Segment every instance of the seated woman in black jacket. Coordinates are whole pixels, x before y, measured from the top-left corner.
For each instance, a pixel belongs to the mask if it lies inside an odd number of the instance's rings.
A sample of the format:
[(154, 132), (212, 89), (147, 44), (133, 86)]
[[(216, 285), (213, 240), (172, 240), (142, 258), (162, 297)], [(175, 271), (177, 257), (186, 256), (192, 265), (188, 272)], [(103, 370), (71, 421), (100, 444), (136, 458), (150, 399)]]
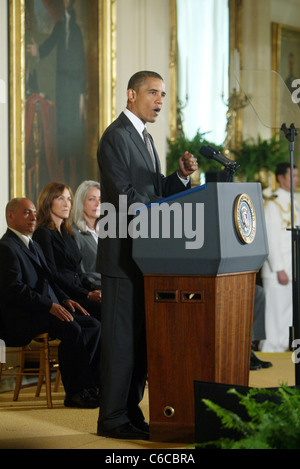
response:
[(86, 309), (90, 314), (98, 319), (101, 317), (101, 290), (95, 290), (93, 285), (89, 282), (88, 277), (81, 269), (81, 263), (82, 257), (76, 242), (72, 234), (71, 225), (69, 219), (73, 203), (73, 195), (70, 187), (62, 183), (55, 182), (51, 182), (44, 187), (39, 195), (37, 217), (37, 227), (33, 235), (33, 239), (38, 242), (42, 248), (48, 264), (57, 282), (63, 290)]

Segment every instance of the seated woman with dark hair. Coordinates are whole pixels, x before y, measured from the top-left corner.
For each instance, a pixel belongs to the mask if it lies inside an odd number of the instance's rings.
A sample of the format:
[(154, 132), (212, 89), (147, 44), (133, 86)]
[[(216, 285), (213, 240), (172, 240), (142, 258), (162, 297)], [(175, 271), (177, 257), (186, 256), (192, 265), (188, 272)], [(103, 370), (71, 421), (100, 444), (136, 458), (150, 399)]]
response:
[(82, 305), (90, 314), (98, 319), (101, 319), (101, 290), (95, 288), (81, 268), (82, 256), (73, 236), (70, 221), (70, 216), (73, 204), (73, 195), (70, 187), (62, 183), (55, 182), (51, 182), (44, 187), (39, 195), (37, 217), (37, 227), (33, 234), (33, 238), (42, 248), (48, 264), (57, 282), (63, 290)]
[(96, 265), (98, 244), (97, 223), (100, 216), (100, 183), (92, 180), (86, 180), (79, 185), (75, 193), (73, 206), (71, 215), (72, 219), (72, 231), (82, 256), (81, 266), (87, 277), (97, 290), (101, 288), (101, 274), (97, 270)]

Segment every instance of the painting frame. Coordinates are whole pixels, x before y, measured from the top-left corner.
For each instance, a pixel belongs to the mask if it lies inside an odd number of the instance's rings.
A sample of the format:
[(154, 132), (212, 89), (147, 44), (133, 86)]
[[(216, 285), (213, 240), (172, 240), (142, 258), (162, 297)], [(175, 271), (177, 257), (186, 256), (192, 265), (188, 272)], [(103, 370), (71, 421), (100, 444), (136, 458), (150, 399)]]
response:
[[(25, 109), (26, 105), (25, 86), (26, 63), (25, 22), (26, 0), (9, 0), (9, 97), (10, 101), (9, 120), (10, 182), (10, 198), (28, 196), (26, 186), (25, 129), (26, 124)], [(105, 129), (115, 117), (116, 51), (116, 0), (95, 0), (97, 4), (97, 47), (98, 53), (97, 62), (98, 86), (96, 102), (97, 106), (96, 127), (96, 134), (94, 138), (92, 154), (90, 163), (94, 166), (96, 175), (97, 160), (96, 159), (97, 141)]]
[[(300, 61), (298, 63), (291, 60), (293, 55), (300, 56), (300, 28), (298, 28), (278, 23), (271, 23), (271, 30), (272, 51), (271, 60), (271, 66), (272, 70), (278, 73), (286, 84), (292, 94), (294, 89), (290, 86), (294, 78), (300, 78)], [(298, 135), (295, 140), (294, 164), (300, 169), (300, 141)], [(296, 189), (298, 193), (300, 189), (300, 180)], [(274, 129), (275, 133), (279, 129)]]

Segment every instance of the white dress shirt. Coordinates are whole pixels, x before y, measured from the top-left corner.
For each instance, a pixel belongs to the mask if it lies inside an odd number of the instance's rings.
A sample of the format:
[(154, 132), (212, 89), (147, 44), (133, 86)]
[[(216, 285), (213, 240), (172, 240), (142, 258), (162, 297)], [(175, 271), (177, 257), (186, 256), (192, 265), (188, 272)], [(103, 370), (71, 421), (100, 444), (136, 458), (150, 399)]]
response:
[(8, 227), (8, 228), (12, 231), (23, 241), (27, 248), (29, 248), (29, 243), (31, 239), (31, 238), (23, 234), (12, 228)]

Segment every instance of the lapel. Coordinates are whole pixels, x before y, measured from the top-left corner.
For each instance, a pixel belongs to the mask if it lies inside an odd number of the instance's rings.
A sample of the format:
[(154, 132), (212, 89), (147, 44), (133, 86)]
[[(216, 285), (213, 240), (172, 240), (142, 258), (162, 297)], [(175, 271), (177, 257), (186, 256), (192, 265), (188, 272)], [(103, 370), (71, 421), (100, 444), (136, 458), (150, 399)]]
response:
[(38, 252), (42, 266), (42, 267), (41, 266), (35, 256), (20, 238), (12, 231), (8, 229), (6, 233), (6, 235), (10, 238), (19, 246), (21, 250), (26, 256), (30, 258), (30, 260), (34, 262), (36, 266), (40, 267), (38, 268), (43, 268), (48, 270), (47, 264), (45, 264), (44, 258), (42, 254), (41, 256), (40, 250), (38, 245), (37, 247), (37, 243), (34, 243), (35, 247)]
[(52, 235), (53, 237), (56, 241), (61, 247), (62, 250), (65, 251), (65, 244), (64, 242), (63, 235), (59, 233), (60, 232), (56, 229), (54, 230), (52, 230)]
[(65, 229), (62, 223), (61, 230), (61, 235), (58, 230), (52, 230), (53, 241), (55, 245), (55, 249), (56, 253), (61, 253), (61, 254), (72, 268), (77, 268), (79, 262), (81, 262), (82, 256), (81, 257), (80, 252), (76, 247), (76, 242), (73, 237), (68, 234)]
[[(38, 254), (40, 263), (37, 261), (35, 256), (33, 254), (32, 256), (37, 264), (45, 271), (50, 272), (48, 265), (44, 256), (43, 252), (38, 243), (36, 243), (33, 239), (32, 241)], [(28, 248), (28, 250), (30, 253), (31, 255), (31, 252)], [(25, 248), (26, 250), (26, 247)]]
[(154, 151), (156, 162), (156, 172), (154, 171), (152, 160), (150, 155), (144, 142), (139, 134), (133, 125), (124, 113), (120, 114), (120, 118), (125, 128), (130, 135), (130, 137), (139, 151), (145, 162), (151, 175), (151, 177), (156, 188), (156, 190), (159, 190), (158, 177), (159, 172), (160, 174), (160, 168), (159, 159), (151, 136), (150, 134), (151, 141)]
[(88, 233), (85, 235), (85, 239), (87, 242), (91, 247), (92, 248), (96, 247), (95, 246), (95, 241), (92, 235), (93, 234)]

